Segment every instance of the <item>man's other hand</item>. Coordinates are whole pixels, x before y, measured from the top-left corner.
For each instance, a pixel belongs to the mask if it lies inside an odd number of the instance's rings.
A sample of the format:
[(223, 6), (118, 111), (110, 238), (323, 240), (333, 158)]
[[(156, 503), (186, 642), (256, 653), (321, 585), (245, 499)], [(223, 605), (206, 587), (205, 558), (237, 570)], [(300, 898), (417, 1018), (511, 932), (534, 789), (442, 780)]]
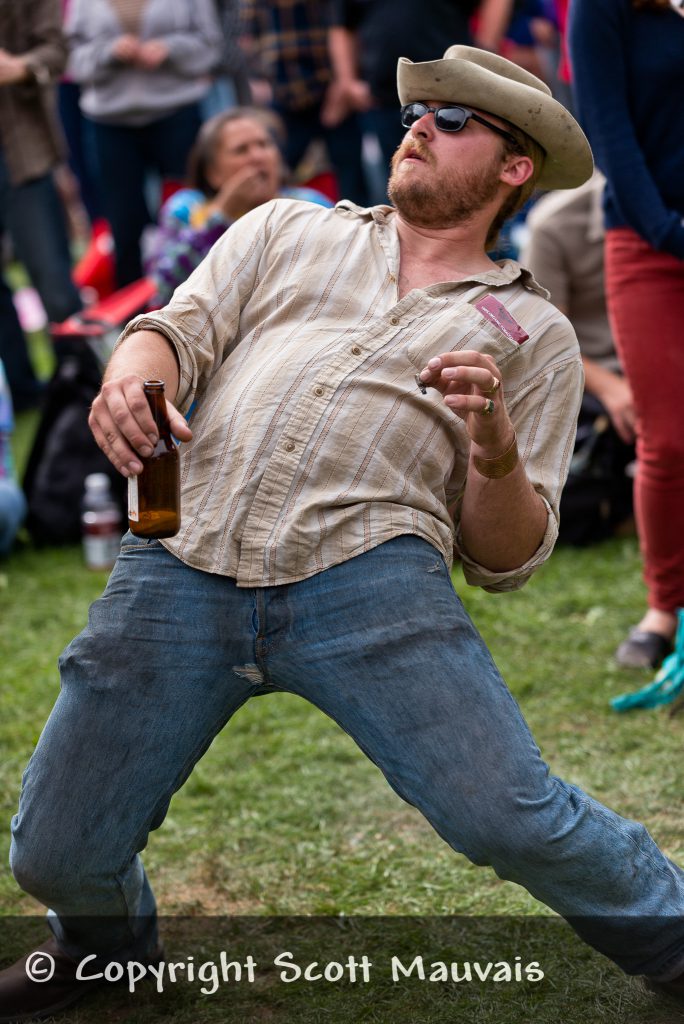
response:
[(484, 458), (497, 457), (510, 445), (515, 433), (504, 402), (501, 373), (496, 363), (490, 356), (474, 350), (462, 350), (443, 353), (431, 359), (419, 375), (423, 383), (440, 391), (447, 406), (464, 421), (472, 444), (478, 445), (478, 454)]

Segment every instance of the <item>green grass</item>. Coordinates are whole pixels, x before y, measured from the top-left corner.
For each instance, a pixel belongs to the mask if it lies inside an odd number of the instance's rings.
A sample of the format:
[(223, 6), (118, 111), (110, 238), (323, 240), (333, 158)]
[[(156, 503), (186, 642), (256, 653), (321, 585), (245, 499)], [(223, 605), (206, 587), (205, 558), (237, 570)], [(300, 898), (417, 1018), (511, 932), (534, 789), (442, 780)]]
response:
[[(254, 983), (221, 987), (212, 997), (199, 995), (199, 985), (173, 985), (161, 996), (148, 986), (132, 1001), (123, 990), (101, 992), (61, 1019), (70, 1024), (171, 1020), (175, 1024), (228, 1021), (377, 1022), (381, 1024), (464, 1021), (517, 1024), (563, 1020), (571, 1024), (666, 1024), (684, 1017), (580, 943), (563, 923), (539, 917), (547, 912), (524, 891), (451, 852), (416, 812), (399, 801), (376, 770), (334, 723), (296, 697), (276, 694), (246, 704), (216, 741), (174, 801), (163, 827), (152, 836), (144, 857), (163, 914), (195, 919), (199, 931), (192, 936), (183, 920), (167, 922), (167, 946), (176, 958), (215, 959), (232, 925), (224, 919), (213, 933), (202, 915), (262, 916), (262, 924), (240, 921), (234, 949), (259, 951), (265, 965), (273, 952), (296, 948), (304, 962), (375, 950), (378, 966), (370, 985), (335, 983), (284, 984), (266, 967)], [(684, 717), (670, 717), (666, 709), (618, 716), (609, 707), (609, 697), (642, 684), (649, 674), (621, 672), (612, 662), (613, 649), (642, 612), (645, 597), (636, 542), (627, 538), (583, 551), (560, 549), (524, 590), (510, 595), (491, 595), (466, 587), (456, 570), (456, 585), (519, 702), (552, 769), (627, 816), (641, 819), (672, 859), (684, 861), (680, 768)], [(89, 603), (101, 592), (107, 574), (87, 572), (78, 547), (37, 550), (24, 543), (0, 569), (0, 801), (6, 823), (16, 808), (22, 771), (58, 691), (56, 660), (62, 648), (84, 624)], [(387, 968), (391, 954), (425, 955), (426, 960), (503, 959), (516, 953), (542, 962), (547, 976), (541, 984), (495, 985), (391, 981)], [(42, 909), (19, 890), (7, 869), (0, 872), (0, 916), (20, 915), (42, 938), (42, 925), (29, 919)], [(441, 932), (431, 915), (466, 915), (462, 932)], [(16, 442), (21, 462), (36, 418), (21, 416)], [(0, 948), (5, 961), (25, 948), (16, 927)], [(321, 915), (321, 922), (266, 921), (263, 915)], [(6, 864), (8, 828), (0, 830), (0, 855)]]

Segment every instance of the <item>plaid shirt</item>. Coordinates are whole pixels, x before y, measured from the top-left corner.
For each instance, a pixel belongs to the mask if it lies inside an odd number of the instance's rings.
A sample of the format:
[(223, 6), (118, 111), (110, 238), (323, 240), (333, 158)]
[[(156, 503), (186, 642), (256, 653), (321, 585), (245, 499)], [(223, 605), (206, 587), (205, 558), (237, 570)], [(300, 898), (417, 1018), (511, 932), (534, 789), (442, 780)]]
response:
[(255, 71), (267, 77), (273, 86), (275, 103), (289, 110), (301, 110), (315, 105), (321, 100), (331, 78), (331, 70), (328, 52), (327, 33), (332, 22), (331, 5), (325, 0), (276, 0), (270, 3), (263, 0), (241, 0), (241, 34), (249, 39), (248, 47)]

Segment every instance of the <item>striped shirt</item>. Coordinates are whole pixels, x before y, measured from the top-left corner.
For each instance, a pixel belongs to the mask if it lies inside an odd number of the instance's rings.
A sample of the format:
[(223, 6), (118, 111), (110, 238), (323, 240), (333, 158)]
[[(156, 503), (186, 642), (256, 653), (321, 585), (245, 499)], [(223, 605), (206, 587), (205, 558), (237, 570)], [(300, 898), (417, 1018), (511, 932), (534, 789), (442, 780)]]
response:
[[(491, 590), (516, 589), (550, 555), (556, 536), (558, 503), (572, 449), (582, 384), (581, 363), (575, 333), (528, 272), (511, 260), (469, 279), (431, 285), (398, 298), (399, 245), (394, 210), (385, 206), (363, 209), (344, 201), (331, 210), (281, 198), (251, 211), (230, 228), (163, 310), (133, 319), (121, 336), (145, 328), (162, 332), (175, 348), (180, 366), (180, 383), (176, 403), (184, 413), (196, 399), (192, 438), (182, 456), (182, 524), (178, 536), (163, 543), (189, 566), (233, 577), (241, 587), (276, 585), (298, 581), (404, 533), (426, 538), (451, 563), (469, 457), (469, 441), (462, 420), (450, 411), (434, 388), (423, 396), (414, 379), (431, 357), (447, 350), (476, 349), (493, 357), (502, 372), (504, 393), (529, 479), (548, 506), (548, 525), (541, 545), (529, 561), (514, 571), (492, 572), (462, 554), (466, 580)], [(473, 303), (488, 293), (501, 302), (530, 337), (518, 345), (478, 311)]]

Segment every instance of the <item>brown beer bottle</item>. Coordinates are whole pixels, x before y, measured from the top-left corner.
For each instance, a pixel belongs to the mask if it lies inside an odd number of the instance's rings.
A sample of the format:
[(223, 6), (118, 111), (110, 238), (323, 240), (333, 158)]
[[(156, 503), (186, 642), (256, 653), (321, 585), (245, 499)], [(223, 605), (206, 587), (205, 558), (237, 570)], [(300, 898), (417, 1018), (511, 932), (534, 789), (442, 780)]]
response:
[(172, 437), (166, 407), (163, 380), (144, 381), (144, 390), (158, 431), (158, 440), (153, 452), (149, 457), (140, 457), (144, 470), (137, 476), (128, 477), (128, 518), (130, 531), (135, 535), (147, 538), (164, 538), (173, 536), (180, 530), (180, 461), (178, 449)]

